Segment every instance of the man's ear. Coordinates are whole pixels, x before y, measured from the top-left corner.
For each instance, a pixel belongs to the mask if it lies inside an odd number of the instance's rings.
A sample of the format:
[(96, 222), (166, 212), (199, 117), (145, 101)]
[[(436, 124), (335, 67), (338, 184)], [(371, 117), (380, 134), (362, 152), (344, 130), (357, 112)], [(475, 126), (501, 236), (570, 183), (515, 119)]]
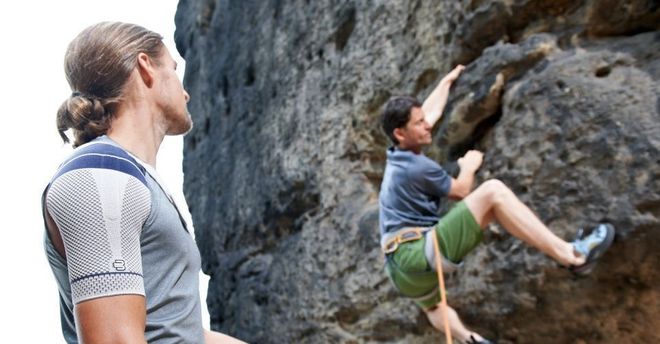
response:
[(147, 87), (152, 87), (154, 80), (155, 69), (155, 65), (153, 61), (147, 54), (143, 53), (139, 53), (137, 59), (138, 59), (137, 64), (137, 68), (141, 79)]
[(405, 140), (405, 136), (403, 134), (404, 129), (402, 128), (395, 128), (393, 132), (394, 137), (396, 138), (399, 143)]

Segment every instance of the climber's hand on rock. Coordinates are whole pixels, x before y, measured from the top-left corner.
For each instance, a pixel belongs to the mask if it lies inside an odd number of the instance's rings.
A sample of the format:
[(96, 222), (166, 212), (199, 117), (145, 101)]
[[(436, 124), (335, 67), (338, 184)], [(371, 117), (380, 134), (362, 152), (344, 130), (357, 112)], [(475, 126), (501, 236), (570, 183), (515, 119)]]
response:
[(465, 68), (465, 66), (460, 64), (459, 64), (442, 79), (442, 82), (447, 84), (450, 85), (458, 78), (461, 73)]
[(474, 171), (478, 170), (481, 165), (483, 161), (483, 152), (476, 150), (470, 150), (461, 158), (459, 158), (457, 162), (461, 169), (461, 170)]

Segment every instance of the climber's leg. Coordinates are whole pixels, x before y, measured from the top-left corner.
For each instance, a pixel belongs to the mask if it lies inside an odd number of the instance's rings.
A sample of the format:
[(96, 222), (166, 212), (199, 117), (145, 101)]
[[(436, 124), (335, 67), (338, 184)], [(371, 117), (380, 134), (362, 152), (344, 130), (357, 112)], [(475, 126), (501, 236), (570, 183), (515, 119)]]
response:
[(567, 266), (584, 264), (586, 257), (576, 252), (572, 244), (561, 239), (548, 229), (528, 207), (520, 201), (510, 189), (499, 180), (492, 179), (483, 183), (464, 199), (466, 204), (481, 227), (485, 228), (488, 223), (495, 220), (511, 234), (553, 258), (561, 264)]
[[(455, 310), (449, 306), (447, 306), (447, 314), (450, 330), (453, 336), (462, 342), (466, 342), (472, 334), (478, 341), (483, 340), (483, 339), (480, 335), (466, 328), (464, 324), (462, 323)], [(444, 332), (444, 322), (442, 312), (442, 305), (438, 303), (438, 305), (429, 309), (425, 310), (425, 312), (431, 324), (440, 331)]]

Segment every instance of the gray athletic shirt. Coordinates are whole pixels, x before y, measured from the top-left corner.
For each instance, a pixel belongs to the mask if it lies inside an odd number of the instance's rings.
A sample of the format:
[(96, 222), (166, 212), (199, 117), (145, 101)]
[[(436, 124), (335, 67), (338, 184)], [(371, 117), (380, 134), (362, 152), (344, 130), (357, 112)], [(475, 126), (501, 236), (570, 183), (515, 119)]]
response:
[(448, 195), (451, 185), (451, 178), (441, 166), (421, 153), (416, 155), (414, 152), (393, 147), (387, 150), (387, 161), (379, 196), (379, 221), (381, 235), (406, 227), (420, 226), (424, 227), (434, 225), (439, 219), (438, 211), (440, 199)]
[(62, 329), (67, 343), (77, 343), (73, 311), (75, 304), (92, 298), (126, 294), (144, 295), (146, 299), (146, 318), (145, 339), (150, 343), (204, 343), (199, 288), (200, 255), (195, 243), (170, 196), (160, 185), (155, 171), (126, 152), (108, 138), (103, 136), (75, 150), (72, 156), (63, 163), (44, 195), (45, 206), (60, 230), (65, 246), (66, 260), (55, 249), (46, 231), (45, 250), (59, 288)]

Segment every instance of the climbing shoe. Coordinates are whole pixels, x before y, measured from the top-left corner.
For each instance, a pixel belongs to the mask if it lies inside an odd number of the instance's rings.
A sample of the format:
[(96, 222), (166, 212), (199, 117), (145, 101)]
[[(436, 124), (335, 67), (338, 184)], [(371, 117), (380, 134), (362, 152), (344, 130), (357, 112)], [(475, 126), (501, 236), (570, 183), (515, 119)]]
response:
[(596, 265), (598, 260), (612, 244), (614, 238), (615, 230), (611, 224), (603, 223), (605, 224), (599, 224), (590, 234), (585, 236), (582, 228), (578, 232), (577, 237), (572, 243), (575, 251), (585, 256), (586, 260), (584, 264), (577, 266), (571, 266), (569, 270), (578, 275), (587, 275), (593, 270)]
[(468, 344), (493, 344), (495, 343), (486, 339), (485, 338), (479, 341), (475, 339), (476, 338), (472, 335), (470, 335), (470, 339), (465, 343)]

